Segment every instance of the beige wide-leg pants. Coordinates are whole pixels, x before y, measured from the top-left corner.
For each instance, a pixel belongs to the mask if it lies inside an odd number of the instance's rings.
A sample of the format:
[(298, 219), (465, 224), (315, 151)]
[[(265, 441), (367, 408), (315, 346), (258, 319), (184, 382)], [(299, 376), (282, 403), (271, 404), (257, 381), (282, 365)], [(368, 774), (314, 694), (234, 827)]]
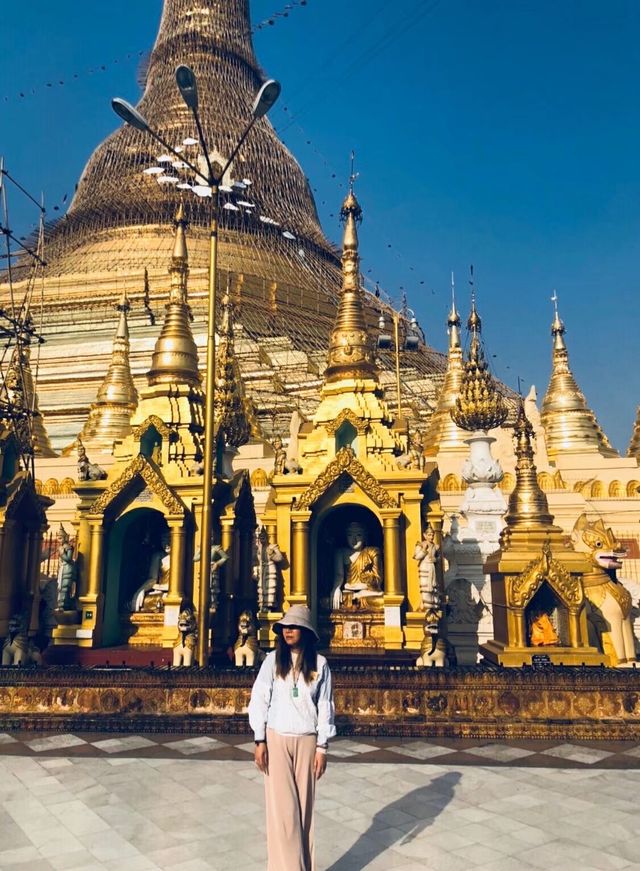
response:
[(316, 749), (316, 735), (284, 736), (268, 728), (267, 733), (268, 763), (268, 773), (265, 777), (268, 871), (315, 871), (313, 816), (315, 792), (315, 778), (313, 768)]

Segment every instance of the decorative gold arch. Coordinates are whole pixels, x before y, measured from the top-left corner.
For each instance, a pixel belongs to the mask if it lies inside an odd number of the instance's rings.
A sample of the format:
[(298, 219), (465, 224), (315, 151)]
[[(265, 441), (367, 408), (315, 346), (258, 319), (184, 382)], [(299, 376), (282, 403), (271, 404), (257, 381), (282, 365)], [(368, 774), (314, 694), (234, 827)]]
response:
[(146, 485), (160, 500), (170, 515), (181, 516), (186, 514), (187, 510), (184, 504), (168, 486), (160, 474), (156, 465), (140, 453), (126, 468), (119, 478), (102, 492), (92, 504), (87, 512), (92, 515), (102, 515), (115, 500), (129, 487), (136, 478), (140, 478)]
[(390, 494), (364, 467), (350, 447), (343, 447), (336, 454), (335, 458), (329, 463), (325, 469), (303, 493), (299, 499), (296, 506), (298, 510), (310, 510), (313, 505), (338, 479), (343, 474), (348, 474), (373, 501), (380, 508), (390, 508), (397, 507), (396, 502)]
[(553, 559), (549, 541), (543, 545), (541, 558), (532, 561), (521, 574), (508, 579), (507, 588), (508, 605), (517, 608), (524, 608), (531, 600), (542, 584), (546, 581), (567, 607), (574, 609), (580, 606), (584, 599), (584, 595), (581, 583), (568, 572), (561, 563)]
[(335, 436), (341, 425), (346, 421), (353, 425), (358, 435), (364, 435), (368, 430), (370, 425), (367, 420), (359, 417), (350, 409), (346, 408), (339, 413), (334, 420), (324, 425), (328, 435)]
[(149, 428), (153, 426), (157, 430), (158, 434), (164, 438), (169, 438), (171, 434), (171, 431), (164, 421), (156, 415), (149, 415), (143, 422), (132, 429), (133, 436), (136, 442), (139, 442), (143, 437)]

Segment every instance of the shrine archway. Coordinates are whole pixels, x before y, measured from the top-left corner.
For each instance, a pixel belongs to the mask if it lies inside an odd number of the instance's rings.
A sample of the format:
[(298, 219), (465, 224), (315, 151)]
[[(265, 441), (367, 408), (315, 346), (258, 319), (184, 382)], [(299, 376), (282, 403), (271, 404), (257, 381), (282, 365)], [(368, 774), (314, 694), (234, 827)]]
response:
[(122, 617), (127, 613), (129, 602), (136, 589), (145, 579), (152, 550), (159, 547), (163, 537), (168, 535), (169, 529), (166, 519), (160, 511), (144, 507), (127, 512), (118, 519), (110, 532), (104, 591), (105, 595), (102, 643), (105, 647), (127, 642), (126, 633), (123, 629)]

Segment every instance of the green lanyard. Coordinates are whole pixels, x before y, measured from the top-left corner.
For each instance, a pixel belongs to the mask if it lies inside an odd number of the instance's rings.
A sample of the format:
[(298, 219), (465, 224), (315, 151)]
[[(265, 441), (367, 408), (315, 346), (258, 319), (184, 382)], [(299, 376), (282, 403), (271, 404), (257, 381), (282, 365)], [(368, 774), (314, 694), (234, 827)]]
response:
[(296, 678), (296, 670), (292, 662), (292, 678), (293, 686), (291, 692), (291, 696), (295, 699), (299, 697), (298, 682), (300, 675), (300, 670), (299, 670)]

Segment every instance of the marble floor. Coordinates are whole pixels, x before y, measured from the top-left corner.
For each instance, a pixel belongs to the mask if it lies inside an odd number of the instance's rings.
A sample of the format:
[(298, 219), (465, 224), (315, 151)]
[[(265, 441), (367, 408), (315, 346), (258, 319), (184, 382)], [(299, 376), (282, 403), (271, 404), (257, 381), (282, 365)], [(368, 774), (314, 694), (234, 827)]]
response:
[[(334, 742), (327, 774), (319, 785), (316, 822), (318, 871), (385, 871), (392, 868), (407, 871), (515, 871), (533, 869), (576, 871), (640, 868), (640, 830), (637, 798), (640, 787), (640, 748), (634, 745), (612, 746), (563, 743), (530, 745), (489, 742), (341, 740)], [(265, 867), (262, 778), (252, 763), (247, 737), (38, 734), (0, 734), (0, 870), (38, 871), (53, 869), (140, 871), (165, 868), (174, 871), (256, 871)]]

